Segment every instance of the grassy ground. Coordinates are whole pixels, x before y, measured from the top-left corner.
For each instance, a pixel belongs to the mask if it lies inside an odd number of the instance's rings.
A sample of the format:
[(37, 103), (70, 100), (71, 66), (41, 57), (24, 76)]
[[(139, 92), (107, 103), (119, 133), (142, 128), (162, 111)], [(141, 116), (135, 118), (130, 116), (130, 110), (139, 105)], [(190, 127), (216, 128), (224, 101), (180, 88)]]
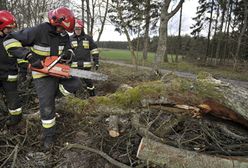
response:
[[(176, 57), (174, 56), (169, 55), (169, 63), (163, 63), (162, 68), (168, 69), (171, 70), (189, 72), (197, 74), (201, 71), (206, 71), (212, 74), (216, 77), (222, 77), (232, 79), (248, 81), (248, 71), (238, 72), (233, 71), (231, 67), (205, 67), (184, 61), (179, 56), (179, 63), (172, 63), (172, 58)], [(102, 59), (110, 60), (115, 61), (120, 61), (126, 63), (131, 63), (131, 56), (129, 51), (128, 50), (108, 49), (101, 49), (101, 53), (100, 54)], [(155, 54), (156, 53), (150, 53), (149, 51), (147, 61), (143, 63), (146, 66), (152, 66)], [(142, 56), (142, 52), (137, 52), (138, 60), (138, 65), (143, 65)]]

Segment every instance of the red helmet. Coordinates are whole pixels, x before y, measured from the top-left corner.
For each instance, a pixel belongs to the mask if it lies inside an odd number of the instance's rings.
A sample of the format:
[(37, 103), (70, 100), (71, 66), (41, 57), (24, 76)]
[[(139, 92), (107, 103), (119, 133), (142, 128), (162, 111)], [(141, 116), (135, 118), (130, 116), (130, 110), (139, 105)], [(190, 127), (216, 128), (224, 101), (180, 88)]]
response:
[(82, 28), (83, 30), (84, 26), (84, 22), (82, 20), (76, 19), (75, 27)]
[(3, 10), (1, 11), (0, 12), (0, 30), (2, 30), (7, 27), (14, 28), (16, 27), (16, 20), (14, 16), (8, 11), (4, 10)]
[(60, 26), (64, 28), (69, 32), (73, 32), (75, 25), (75, 18), (73, 12), (69, 9), (65, 7), (61, 7), (56, 9), (55, 9), (48, 12), (48, 16), (50, 24), (54, 26)]

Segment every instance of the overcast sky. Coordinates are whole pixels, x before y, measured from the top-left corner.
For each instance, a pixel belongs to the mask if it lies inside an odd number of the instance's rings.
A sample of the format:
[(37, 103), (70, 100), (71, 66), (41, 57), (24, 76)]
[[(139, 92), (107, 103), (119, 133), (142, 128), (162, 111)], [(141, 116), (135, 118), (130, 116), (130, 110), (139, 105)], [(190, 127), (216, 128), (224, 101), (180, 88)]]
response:
[[(183, 6), (183, 11), (182, 34), (190, 34), (191, 30), (190, 31), (190, 27), (194, 22), (191, 18), (195, 16), (197, 6), (198, 4), (198, 0), (185, 0), (185, 2)], [(127, 40), (124, 34), (121, 34), (121, 36), (118, 32), (114, 31), (114, 26), (108, 25), (106, 25), (104, 29), (104, 31), (101, 37), (100, 41), (127, 41)], [(179, 11), (176, 16), (175, 16), (170, 20), (169, 25), (168, 31), (169, 35), (176, 34), (178, 34)], [(97, 32), (95, 32), (94, 34), (94, 38), (96, 41), (97, 36)]]

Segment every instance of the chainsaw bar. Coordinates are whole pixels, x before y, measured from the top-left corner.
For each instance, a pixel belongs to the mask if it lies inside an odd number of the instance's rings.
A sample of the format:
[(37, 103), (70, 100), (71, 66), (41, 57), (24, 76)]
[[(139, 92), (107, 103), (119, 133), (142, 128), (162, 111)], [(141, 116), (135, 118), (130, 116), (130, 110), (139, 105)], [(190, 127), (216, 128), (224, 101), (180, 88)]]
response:
[(107, 75), (95, 72), (88, 71), (84, 70), (76, 69), (71, 68), (69, 73), (71, 76), (75, 76), (81, 78), (85, 78), (95, 80), (100, 80), (104, 81), (108, 79), (108, 76)]

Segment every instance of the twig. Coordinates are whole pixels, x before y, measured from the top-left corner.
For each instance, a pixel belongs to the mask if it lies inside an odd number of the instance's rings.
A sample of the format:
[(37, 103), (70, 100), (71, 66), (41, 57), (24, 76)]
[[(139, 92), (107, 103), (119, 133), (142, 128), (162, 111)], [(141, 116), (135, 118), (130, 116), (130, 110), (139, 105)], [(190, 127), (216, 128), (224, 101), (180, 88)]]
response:
[[(0, 168), (3, 168), (4, 166), (14, 153), (14, 159), (16, 159), (15, 156), (16, 154), (17, 156), (18, 145), (16, 145), (12, 152), (10, 154), (6, 159), (1, 165)], [(13, 164), (12, 162), (12, 164), (11, 167)], [(16, 160), (14, 160), (14, 161), (15, 161)]]
[(73, 148), (78, 149), (88, 150), (89, 151), (97, 154), (104, 158), (114, 165), (119, 167), (122, 168), (132, 168), (128, 166), (115, 160), (109, 156), (105, 153), (101, 151), (82, 145), (78, 144), (72, 144), (66, 143), (66, 148), (69, 149)]
[(14, 150), (13, 163), (12, 161), (11, 168), (12, 168), (16, 167), (15, 166), (16, 161), (18, 152), (18, 146), (17, 144)]
[(151, 139), (156, 140), (156, 141), (164, 143), (166, 141), (162, 138), (158, 137), (151, 132), (144, 126), (140, 124), (139, 119), (140, 115), (138, 114), (134, 114), (131, 120), (132, 125), (138, 132), (141, 136), (147, 137)]
[(27, 138), (28, 134), (28, 125), (29, 121), (27, 119), (26, 123), (25, 132), (25, 136), (23, 142), (20, 144), (23, 146)]

